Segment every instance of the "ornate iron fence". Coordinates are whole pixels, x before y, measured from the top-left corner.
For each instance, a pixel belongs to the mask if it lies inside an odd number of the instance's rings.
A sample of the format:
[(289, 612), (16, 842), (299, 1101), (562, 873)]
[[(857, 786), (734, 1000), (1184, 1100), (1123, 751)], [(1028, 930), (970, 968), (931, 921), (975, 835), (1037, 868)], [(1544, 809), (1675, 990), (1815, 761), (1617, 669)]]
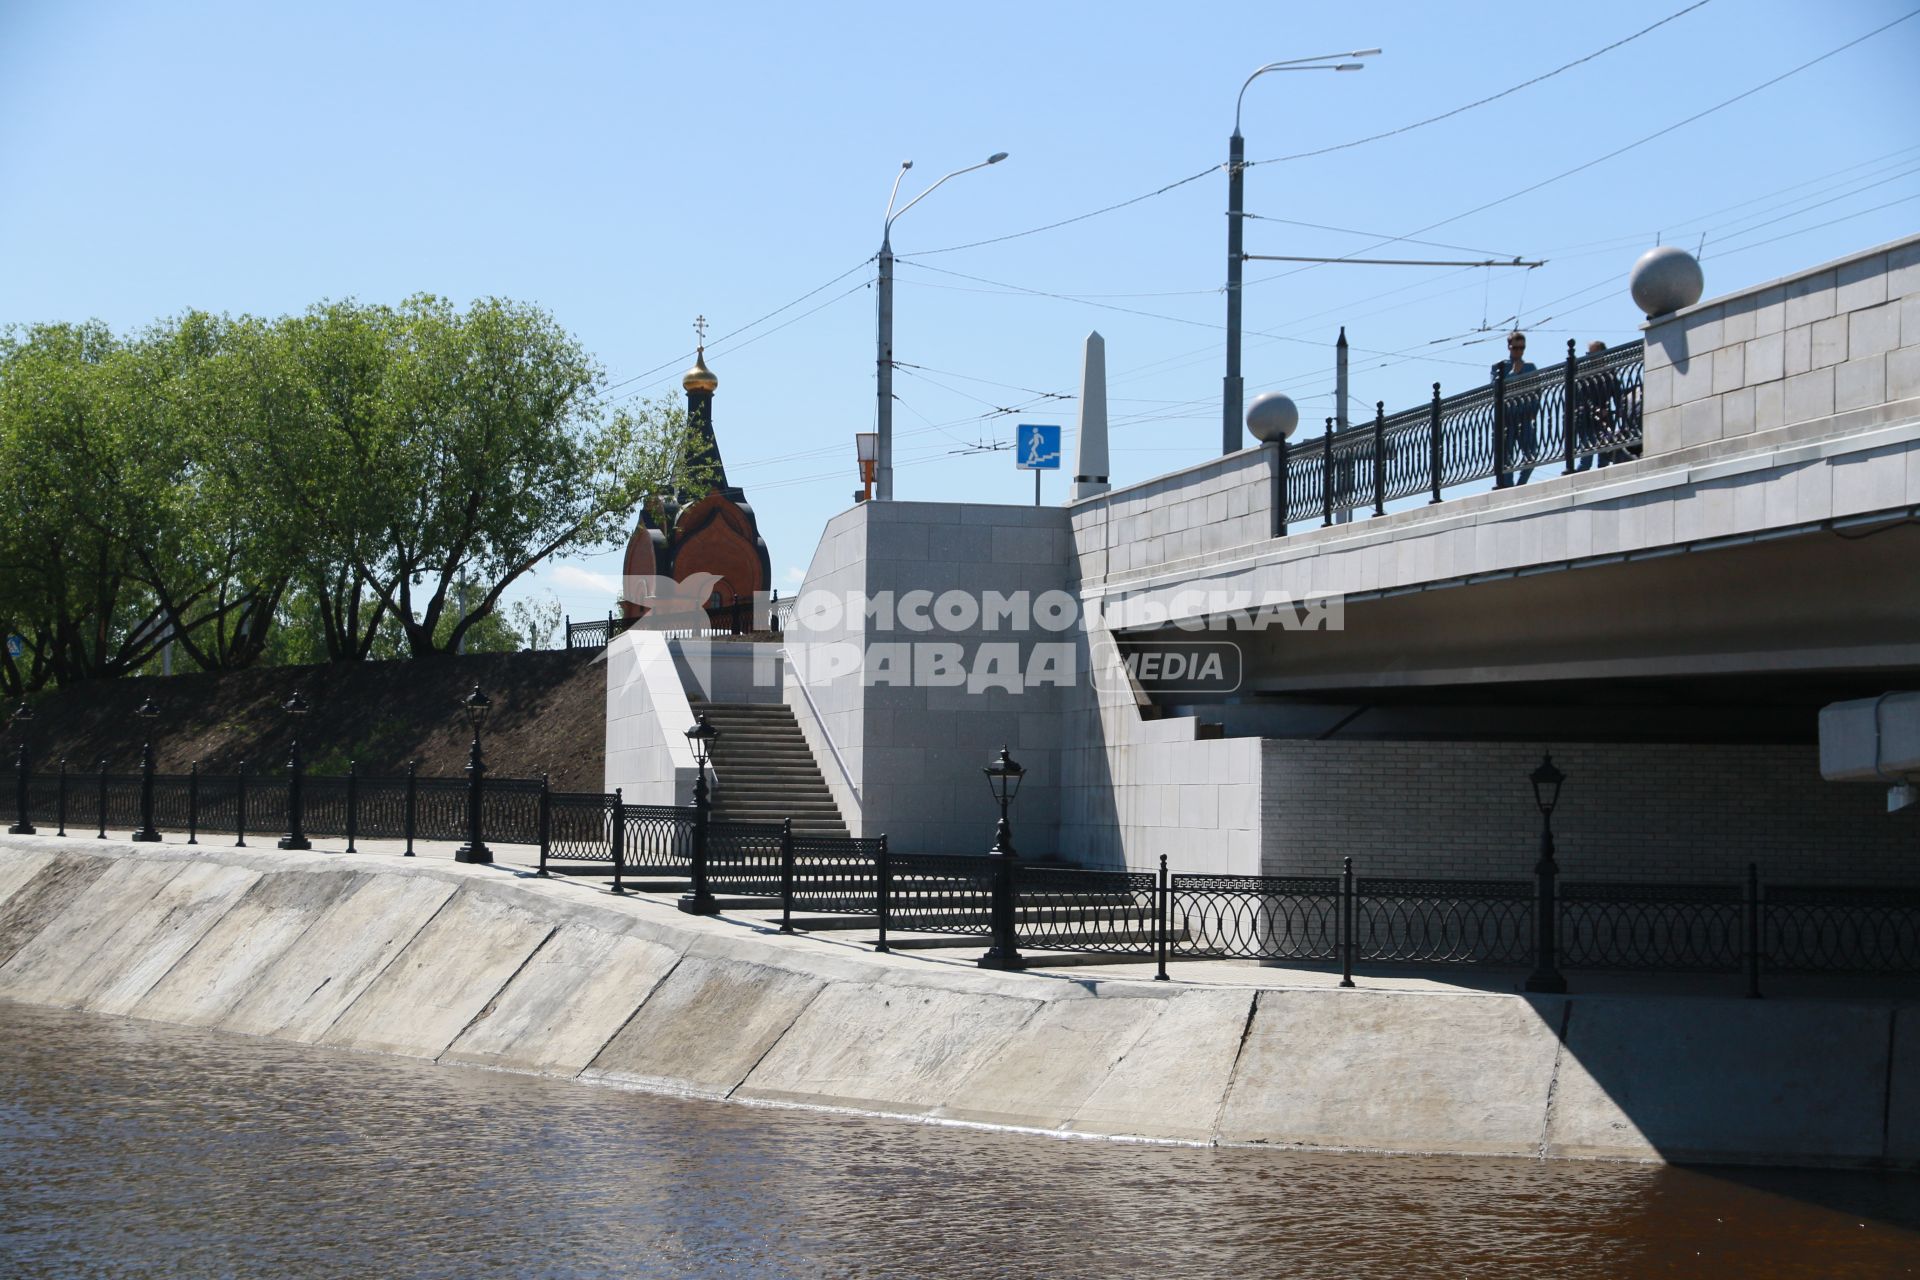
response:
[(1575, 355), (1571, 341), (1566, 362), (1443, 398), (1436, 382), (1430, 403), (1388, 416), (1380, 405), (1373, 421), (1278, 444), (1280, 468), (1273, 533), (1284, 536), (1291, 522), (1317, 516), (1328, 525), (1341, 513), (1366, 509), (1382, 515), (1388, 502), (1424, 495), (1437, 502), (1446, 488), (1492, 478), (1502, 488), (1523, 472), (1559, 463), (1565, 473), (1636, 456), (1641, 442), (1643, 343), (1635, 340), (1586, 357)]
[(1154, 954), (1161, 943), (1162, 915), (1158, 905), (1159, 879), (1151, 873), (1043, 868), (1022, 870), (1015, 884), (1015, 928), (1018, 944), (1046, 949), (1111, 953)]
[(1760, 902), (1760, 945), (1765, 970), (1778, 973), (1920, 973), (1920, 887), (1892, 889), (1791, 885), (1766, 887)]
[(791, 836), (792, 862), (790, 897), (792, 909), (827, 914), (879, 914), (880, 860), (885, 848), (884, 838), (836, 837), (796, 833)]
[[(992, 856), (891, 854), (884, 839), (794, 834), (790, 824), (708, 819), (705, 870), (710, 888), (779, 905), (787, 929), (794, 911), (875, 918), (883, 950), (889, 931), (994, 938), (997, 954), (1027, 948), (1147, 957), (1193, 959), (1340, 963), (1349, 978), (1355, 963), (1746, 974), (1749, 993), (1758, 994), (1762, 974), (1920, 974), (1920, 887), (1763, 885), (1752, 867), (1745, 885), (1566, 882), (1554, 894), (1552, 936), (1536, 927), (1542, 887), (1535, 881), (1354, 876), (1290, 877), (1194, 875), (1159, 873), (1038, 866)], [(551, 792), (544, 779), (485, 779), (482, 791), (482, 827), (490, 840), (539, 847), (541, 868), (612, 876), (692, 872), (699, 815), (692, 807), (627, 805), (620, 794)], [(223, 833), (265, 844), (289, 827), (288, 778), (249, 773), (142, 776), (94, 769), (26, 778), (27, 819), (43, 834), (79, 836), (138, 827), (149, 784), (155, 826), (201, 839)], [(412, 773), (396, 777), (304, 777), (303, 828), (314, 835), (408, 840), (461, 841), (468, 837), (469, 782), (460, 778), (421, 778)], [(1005, 893), (996, 925), (995, 890)]]
[(1558, 934), (1562, 968), (1736, 972), (1742, 967), (1747, 909), (1744, 892), (1738, 886), (1565, 883), (1558, 887)]
[(790, 833), (787, 825), (782, 823), (714, 820), (709, 822), (707, 833), (707, 876), (710, 890), (741, 895), (777, 898), (781, 897), (785, 860), (785, 841)]
[(990, 933), (994, 867), (991, 856), (970, 855), (889, 854), (889, 891), (886, 896), (888, 925), (891, 930), (922, 933), (984, 936)]
[(1170, 918), (1174, 954), (1183, 958), (1280, 959), (1310, 961), (1333, 960), (1339, 957), (1341, 888), (1335, 877), (1285, 877), (1176, 875), (1172, 878)]
[(618, 797), (612, 794), (594, 793), (550, 792), (547, 837), (543, 844), (543, 868), (547, 860), (601, 863), (614, 861), (615, 816), (619, 808)]
[(1356, 882), (1354, 941), (1356, 959), (1378, 961), (1522, 966), (1533, 960), (1533, 885), (1530, 881), (1446, 880), (1407, 878), (1363, 878)]

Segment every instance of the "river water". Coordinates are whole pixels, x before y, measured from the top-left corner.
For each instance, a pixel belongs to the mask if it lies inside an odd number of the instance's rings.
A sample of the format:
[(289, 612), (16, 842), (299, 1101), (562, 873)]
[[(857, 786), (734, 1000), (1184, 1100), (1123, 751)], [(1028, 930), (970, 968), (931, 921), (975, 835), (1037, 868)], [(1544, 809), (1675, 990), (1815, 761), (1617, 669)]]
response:
[(1920, 1179), (1846, 1173), (1704, 1171), (1629, 1165), (1307, 1154), (1070, 1140), (673, 1098), (0, 1003), (0, 1274), (9, 1277), (141, 1276), (446, 1277), (1131, 1277), (1920, 1276)]

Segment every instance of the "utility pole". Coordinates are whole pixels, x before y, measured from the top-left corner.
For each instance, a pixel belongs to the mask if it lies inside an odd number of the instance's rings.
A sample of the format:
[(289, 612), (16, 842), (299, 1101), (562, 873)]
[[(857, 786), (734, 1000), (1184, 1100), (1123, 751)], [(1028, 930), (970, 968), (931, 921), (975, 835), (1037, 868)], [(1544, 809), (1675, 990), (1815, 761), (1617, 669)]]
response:
[(903, 162), (894, 182), (883, 226), (883, 239), (878, 255), (876, 350), (876, 432), (878, 436), (876, 454), (875, 499), (882, 501), (893, 500), (892, 410), (893, 278), (895, 259), (890, 243), (891, 224), (951, 178), (998, 163), (1007, 158), (1007, 153), (998, 151), (982, 162), (946, 174), (896, 211), (894, 207), (901, 181), (912, 166), (911, 160)]
[(1244, 388), (1241, 366), (1244, 193), (1244, 139), (1240, 131), (1237, 111), (1235, 129), (1230, 138), (1227, 287), (1227, 338), (1226, 369), (1223, 386), (1222, 456), (1233, 453), (1241, 449)]
[(1230, 454), (1241, 449), (1244, 390), (1241, 363), (1242, 329), (1242, 275), (1246, 258), (1243, 249), (1245, 147), (1241, 127), (1241, 111), (1247, 89), (1258, 77), (1273, 71), (1362, 71), (1363, 63), (1334, 61), (1343, 58), (1363, 58), (1380, 54), (1379, 48), (1269, 63), (1258, 68), (1245, 80), (1236, 102), (1234, 129), (1229, 141), (1229, 175), (1226, 375), (1223, 380), (1222, 454)]

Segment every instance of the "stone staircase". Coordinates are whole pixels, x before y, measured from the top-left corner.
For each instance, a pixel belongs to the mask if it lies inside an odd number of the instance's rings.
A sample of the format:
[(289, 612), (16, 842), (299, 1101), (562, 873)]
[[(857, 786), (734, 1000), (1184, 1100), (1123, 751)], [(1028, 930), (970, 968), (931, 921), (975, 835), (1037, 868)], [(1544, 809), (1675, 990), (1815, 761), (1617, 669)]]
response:
[(714, 794), (712, 818), (723, 821), (778, 822), (791, 816), (796, 833), (847, 836), (846, 826), (791, 709), (784, 705), (709, 703), (695, 702), (691, 709), (707, 715), (709, 723), (721, 732), (713, 747), (713, 766), (720, 783)]

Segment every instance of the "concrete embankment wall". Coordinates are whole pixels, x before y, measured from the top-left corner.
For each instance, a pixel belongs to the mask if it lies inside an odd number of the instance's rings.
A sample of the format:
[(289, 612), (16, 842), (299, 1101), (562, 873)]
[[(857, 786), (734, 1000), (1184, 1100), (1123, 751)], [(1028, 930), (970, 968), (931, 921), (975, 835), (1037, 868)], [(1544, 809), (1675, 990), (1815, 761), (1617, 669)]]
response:
[(0, 997), (372, 1051), (683, 1093), (1096, 1135), (1367, 1150), (1920, 1167), (1920, 1009), (1870, 1004), (1221, 987), (1003, 974), (764, 933), (513, 871), (348, 856), (0, 837)]

